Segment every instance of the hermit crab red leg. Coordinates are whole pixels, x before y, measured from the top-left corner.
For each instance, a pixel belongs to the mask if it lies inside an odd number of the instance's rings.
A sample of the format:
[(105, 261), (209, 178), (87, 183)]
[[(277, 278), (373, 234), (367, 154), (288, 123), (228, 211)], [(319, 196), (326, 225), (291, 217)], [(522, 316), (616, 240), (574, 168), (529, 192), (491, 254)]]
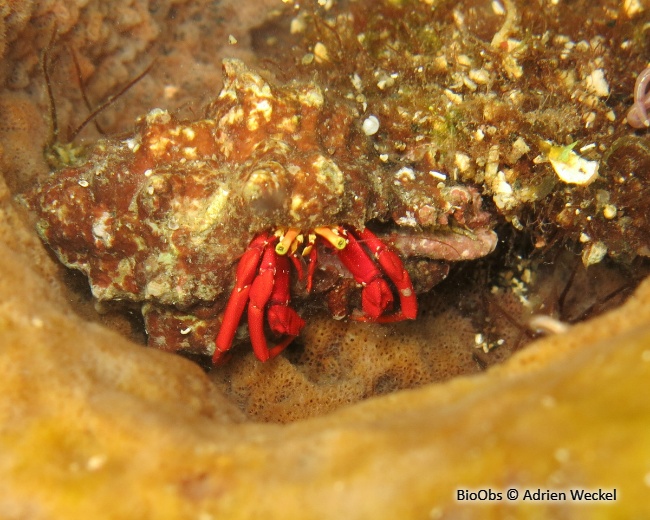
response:
[(376, 321), (385, 323), (389, 322), (400, 321), (407, 319), (416, 319), (417, 315), (417, 300), (410, 277), (398, 255), (388, 249), (388, 248), (382, 241), (366, 228), (362, 231), (358, 232), (359, 238), (364, 241), (367, 248), (372, 252), (379, 263), (383, 271), (395, 285), (399, 292), (400, 304), (400, 311), (394, 314), (385, 316), (380, 316)]
[[(249, 332), (252, 346), (256, 356), (260, 361), (264, 362), (276, 356), (285, 349), (298, 334), (304, 325), (304, 322), (293, 309), (288, 306), (290, 300), (289, 293), (289, 260), (284, 256), (278, 256), (273, 248), (269, 246), (265, 251), (260, 266), (258, 275), (252, 284), (249, 296), (248, 315)], [(264, 320), (267, 304), (269, 305), (268, 314), (269, 326), (276, 333), (289, 335), (277, 345), (269, 350), (264, 331)]]
[(277, 334), (282, 335), (297, 336), (305, 325), (304, 321), (293, 308), (289, 307), (290, 299), (290, 264), (288, 259), (284, 256), (276, 256), (276, 270), (275, 281), (268, 305), (267, 318), (270, 329)]
[(248, 319), (250, 340), (254, 351), (257, 358), (264, 362), (270, 358), (270, 355), (265, 336), (264, 329), (264, 314), (266, 306), (271, 296), (274, 286), (276, 270), (276, 261), (277, 257), (273, 248), (267, 247), (264, 252), (258, 272), (258, 274), (251, 286), (249, 294), (250, 301), (248, 307)]
[(240, 320), (248, 303), (251, 286), (257, 275), (260, 260), (269, 242), (272, 237), (268, 233), (263, 233), (254, 238), (246, 251), (242, 256), (237, 266), (235, 286), (231, 294), (226, 307), (219, 332), (215, 341), (215, 351), (213, 357), (213, 363), (218, 363), (223, 356), (230, 348)]
[(276, 257), (275, 252), (271, 247), (267, 247), (264, 251), (257, 276), (251, 285), (251, 289), (248, 296), (250, 300), (248, 304), (248, 331), (255, 354), (260, 361), (267, 361), (270, 357), (264, 334), (264, 311), (271, 295), (275, 278), (275, 263)]
[[(341, 261), (357, 282), (364, 285), (362, 292), (362, 308), (371, 320), (377, 320), (393, 302), (392, 292), (382, 274), (368, 254), (361, 246), (352, 233), (342, 228), (337, 228), (341, 236), (348, 240), (343, 248), (338, 249), (337, 253)], [(322, 227), (315, 232), (323, 236)]]
[[(222, 361), (223, 356), (231, 347), (234, 336), (244, 311), (248, 304), (248, 321), (250, 338), (256, 357), (264, 362), (276, 356), (290, 344), (304, 326), (304, 322), (290, 306), (290, 262), (286, 255), (295, 236), (287, 241), (282, 240), (274, 247), (279, 238), (266, 232), (255, 237), (242, 257), (237, 268), (235, 285), (225, 309), (223, 321), (215, 342), (215, 352), (213, 356), (213, 363), (217, 364)], [(288, 336), (269, 350), (264, 331), (264, 322), (266, 313), (270, 329), (275, 333)]]
[(305, 324), (304, 320), (300, 317), (294, 309), (289, 306), (290, 300), (290, 263), (286, 256), (276, 256), (276, 273), (274, 285), (268, 304), (267, 319), (269, 326), (274, 333), (288, 336), (278, 344), (268, 350), (269, 354), (269, 359), (275, 357), (287, 347), (300, 332)]

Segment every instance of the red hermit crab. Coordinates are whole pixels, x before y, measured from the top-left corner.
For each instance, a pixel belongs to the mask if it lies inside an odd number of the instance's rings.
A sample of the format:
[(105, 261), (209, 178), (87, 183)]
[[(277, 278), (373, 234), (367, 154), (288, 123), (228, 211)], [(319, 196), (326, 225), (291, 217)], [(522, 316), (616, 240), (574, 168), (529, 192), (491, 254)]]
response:
[[(289, 257), (301, 272), (302, 266), (296, 256), (297, 245), (304, 240), (298, 229), (292, 228), (279, 236), (262, 233), (253, 240), (238, 264), (236, 283), (225, 311), (222, 325), (216, 340), (216, 349), (212, 360), (217, 363), (223, 354), (230, 349), (237, 326), (248, 302), (249, 333), (255, 354), (263, 362), (280, 353), (300, 332), (305, 323), (289, 305), (290, 267)], [(337, 251), (339, 259), (358, 283), (362, 284), (362, 307), (367, 319), (383, 322), (415, 319), (417, 312), (417, 301), (409, 275), (398, 256), (366, 228), (362, 231), (349, 230), (342, 227), (332, 229), (323, 227), (314, 229), (302, 254), (310, 256), (307, 290), (310, 291), (317, 258), (316, 240), (321, 240)], [(264, 320), (265, 308), (270, 329), (277, 334), (287, 337), (273, 348), (268, 349), (264, 329)], [(393, 302), (393, 294), (384, 277), (388, 277), (399, 291), (400, 311), (390, 314), (384, 314)], [(379, 263), (379, 268), (359, 241), (363, 241)]]
[[(326, 300), (341, 318), (348, 313), (348, 304), (363, 311), (353, 318), (386, 322), (416, 318), (417, 306), (414, 285), (426, 288), (440, 262), (470, 259), (488, 254), (497, 242), (477, 191), (400, 162), (385, 163), (373, 147), (373, 137), (362, 129), (367, 116), (353, 101), (308, 82), (279, 85), (251, 70), (238, 60), (224, 61), (224, 88), (206, 110), (205, 118), (183, 122), (157, 108), (138, 120), (131, 137), (99, 140), (85, 160), (55, 172), (25, 198), (38, 215), (37, 230), (65, 265), (86, 272), (95, 298), (141, 304), (150, 345), (167, 350), (183, 349), (213, 356), (220, 363), (238, 335), (240, 319), (247, 309), (249, 336), (257, 358), (264, 361), (280, 353), (305, 325), (290, 303), (290, 296)], [(370, 221), (378, 231), (377, 236), (366, 227)], [(275, 336), (275, 346), (268, 347), (267, 338)], [(337, 298), (323, 298), (336, 292)]]

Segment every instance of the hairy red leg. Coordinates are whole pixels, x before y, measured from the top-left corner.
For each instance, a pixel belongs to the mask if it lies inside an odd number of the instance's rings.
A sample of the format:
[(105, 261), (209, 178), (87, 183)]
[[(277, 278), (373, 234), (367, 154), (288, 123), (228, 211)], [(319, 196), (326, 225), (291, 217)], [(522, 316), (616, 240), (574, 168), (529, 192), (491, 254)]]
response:
[(382, 241), (366, 228), (366, 229), (357, 233), (360, 238), (377, 259), (383, 271), (395, 285), (398, 289), (400, 300), (400, 311), (394, 314), (380, 317), (377, 321), (384, 322), (391, 322), (400, 321), (408, 319), (416, 319), (417, 315), (417, 300), (410, 277), (398, 255), (388, 249), (388, 248)]
[(337, 252), (341, 261), (357, 282), (364, 285), (362, 292), (362, 310), (373, 320), (377, 320), (393, 302), (393, 297), (391, 289), (383, 278), (382, 274), (368, 254), (361, 246), (354, 236), (341, 228), (343, 236), (347, 238), (348, 242), (346, 246)]
[(298, 255), (292, 253), (287, 255), (285, 255), (289, 258), (298, 274), (298, 280), (302, 280), (304, 276), (304, 271), (303, 267), (302, 260)]
[(272, 237), (265, 233), (259, 235), (252, 240), (248, 248), (241, 258), (237, 266), (235, 286), (229, 298), (215, 343), (216, 346), (212, 362), (216, 365), (230, 348), (240, 320), (248, 302), (251, 285), (256, 276), (262, 255)]
[[(278, 256), (273, 248), (267, 247), (261, 261), (257, 276), (251, 286), (249, 294), (248, 316), (249, 332), (252, 346), (256, 356), (260, 361), (264, 362), (276, 356), (285, 349), (298, 334), (305, 323), (289, 305), (289, 291), (290, 262), (285, 256)], [(268, 317), (270, 328), (276, 333), (289, 335), (280, 342), (280, 343), (269, 349), (264, 332), (264, 321), (266, 306), (270, 302)]]

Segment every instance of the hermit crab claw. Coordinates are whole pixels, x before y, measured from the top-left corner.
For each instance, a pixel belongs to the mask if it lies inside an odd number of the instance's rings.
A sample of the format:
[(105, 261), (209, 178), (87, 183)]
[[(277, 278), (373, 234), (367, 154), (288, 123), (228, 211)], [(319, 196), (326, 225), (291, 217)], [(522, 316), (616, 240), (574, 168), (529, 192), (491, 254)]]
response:
[(342, 263), (350, 272), (356, 281), (364, 286), (362, 293), (362, 307), (364, 312), (370, 320), (377, 321), (393, 303), (393, 295), (381, 272), (353, 235), (345, 230), (340, 230), (347, 240), (347, 246), (337, 253)]
[(400, 321), (407, 319), (415, 319), (417, 316), (417, 300), (415, 295), (410, 277), (398, 255), (389, 250), (387, 246), (372, 233), (367, 228), (359, 233), (360, 238), (364, 241), (367, 248), (374, 254), (385, 274), (395, 285), (399, 293), (400, 303), (400, 312), (391, 315), (374, 318), (374, 320), (385, 323), (389, 322)]
[(285, 339), (286, 343), (282, 348), (278, 349), (279, 345), (271, 349), (272, 357), (282, 351), (300, 332), (305, 324), (304, 320), (300, 317), (294, 309), (289, 306), (290, 300), (290, 263), (286, 256), (281, 256), (275, 255), (275, 278), (272, 291), (269, 299), (267, 315), (267, 321), (270, 328), (273, 332), (279, 335), (285, 335), (289, 337)]

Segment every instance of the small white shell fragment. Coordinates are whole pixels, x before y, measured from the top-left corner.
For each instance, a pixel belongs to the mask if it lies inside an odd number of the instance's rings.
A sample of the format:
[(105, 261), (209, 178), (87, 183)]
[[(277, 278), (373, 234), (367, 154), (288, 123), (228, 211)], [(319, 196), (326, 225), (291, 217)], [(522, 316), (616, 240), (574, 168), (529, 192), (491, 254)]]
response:
[(456, 61), (459, 65), (469, 67), (472, 65), (472, 61), (470, 57), (466, 55), (462, 54), (461, 54), (456, 57)]
[(623, 0), (623, 7), (625, 11), (627, 16), (631, 18), (633, 16), (644, 11), (643, 3), (639, 0)]
[(607, 204), (603, 209), (603, 215), (605, 218), (610, 220), (615, 218), (617, 214), (617, 207), (611, 204)]
[(415, 178), (415, 173), (413, 169), (408, 167), (401, 167), (395, 174), (395, 180), (403, 182), (414, 181), (416, 177)]
[(326, 46), (321, 42), (317, 42), (314, 46), (313, 53), (315, 57), (317, 63), (321, 63), (330, 61), (329, 59), (328, 50)]
[(360, 77), (357, 73), (354, 73), (350, 78), (352, 84), (357, 91), (362, 91), (363, 89), (363, 85), (362, 81)]
[(379, 129), (380, 124), (378, 119), (375, 115), (370, 115), (363, 121), (362, 128), (365, 134), (369, 136), (376, 134)]
[(149, 124), (158, 123), (163, 124), (167, 124), (171, 119), (171, 117), (167, 110), (164, 110), (160, 108), (155, 108), (150, 110), (146, 117), (146, 122)]
[(513, 193), (513, 189), (511, 185), (506, 180), (504, 172), (499, 171), (497, 175), (497, 182), (495, 191), (499, 194), (503, 194), (508, 195)]
[(597, 264), (602, 261), (607, 253), (608, 249), (606, 245), (600, 241), (591, 243), (583, 249), (582, 256), (582, 261), (584, 266), (586, 267)]
[(182, 131), (181, 131), (185, 138), (186, 138), (191, 141), (192, 140), (196, 137), (196, 133), (191, 127), (187, 126), (182, 128)]
[(235, 36), (231, 34), (228, 36), (228, 40), (230, 45), (234, 45), (238, 43), (238, 42)]
[(445, 95), (448, 99), (450, 101), (454, 104), (458, 105), (462, 104), (463, 100), (463, 96), (454, 92), (449, 89), (445, 89), (444, 92)]
[(580, 156), (572, 150), (572, 146), (559, 146), (551, 145), (550, 149), (547, 156), (558, 177), (564, 182), (570, 184), (587, 185), (595, 180), (598, 172), (598, 162), (587, 160)]
[(470, 158), (468, 155), (458, 152), (456, 152), (454, 159), (455, 159), (455, 163), (461, 172), (464, 172), (468, 170), (470, 166)]
[(503, 5), (497, 0), (493, 0), (491, 3), (492, 9), (495, 15), (505, 15), (506, 11)]
[[(290, 27), (290, 34), (298, 34), (303, 32), (306, 28), (306, 24), (303, 18), (296, 17), (291, 20)], [(283, 0), (284, 3), (287, 3), (287, 0)]]
[(409, 227), (414, 227), (414, 228), (418, 227), (419, 223), (412, 212), (407, 211), (405, 216), (397, 218), (395, 222), (400, 226)]
[(603, 70), (599, 68), (592, 71), (590, 75), (586, 77), (586, 85), (588, 89), (598, 97), (605, 97), (609, 96), (610, 92), (609, 86), (607, 81), (605, 78)]
[(530, 148), (522, 137), (518, 137), (513, 144), (513, 149), (515, 150), (522, 155), (528, 153), (530, 150)]
[(469, 78), (478, 84), (483, 85), (487, 84), (490, 80), (490, 76), (489, 72), (485, 69), (471, 69), (468, 74)]

